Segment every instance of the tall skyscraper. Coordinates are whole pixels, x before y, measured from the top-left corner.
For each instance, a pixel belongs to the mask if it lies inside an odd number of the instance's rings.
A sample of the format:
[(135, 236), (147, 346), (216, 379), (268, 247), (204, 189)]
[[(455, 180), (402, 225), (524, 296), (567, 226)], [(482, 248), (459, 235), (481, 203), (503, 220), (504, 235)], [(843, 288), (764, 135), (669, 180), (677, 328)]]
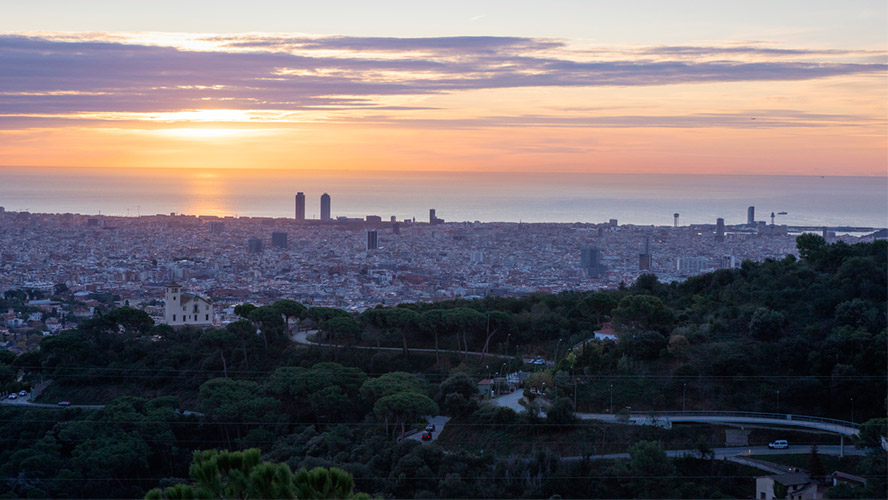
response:
[(644, 242), (643, 252), (639, 254), (639, 270), (650, 270), (652, 261), (650, 250), (650, 236), (646, 236)]
[(298, 192), (295, 196), (295, 220), (298, 222), (304, 222), (306, 217), (305, 216), (305, 196), (303, 192)]
[(378, 249), (378, 232), (375, 230), (368, 230), (367, 233), (366, 250), (374, 250)]
[(285, 232), (272, 232), (272, 246), (279, 248), (287, 248), (287, 244), (288, 234)]
[(679, 218), (680, 214), (679, 213), (675, 213), (673, 214), (674, 218), (674, 228), (678, 228), (679, 226)]
[(718, 242), (724, 241), (725, 237), (725, 224), (723, 218), (717, 218), (716, 225), (716, 238)]
[(593, 246), (589, 247), (581, 247), (581, 267), (586, 270), (588, 276), (592, 277), (600, 275), (605, 270), (601, 263), (601, 257), (600, 250), (596, 247)]
[(325, 193), (321, 197), (320, 201), (321, 219), (323, 221), (327, 221), (332, 220), (331, 213), (331, 199), (329, 194)]
[(747, 224), (751, 226), (755, 225), (755, 207), (753, 206), (749, 206), (747, 210)]

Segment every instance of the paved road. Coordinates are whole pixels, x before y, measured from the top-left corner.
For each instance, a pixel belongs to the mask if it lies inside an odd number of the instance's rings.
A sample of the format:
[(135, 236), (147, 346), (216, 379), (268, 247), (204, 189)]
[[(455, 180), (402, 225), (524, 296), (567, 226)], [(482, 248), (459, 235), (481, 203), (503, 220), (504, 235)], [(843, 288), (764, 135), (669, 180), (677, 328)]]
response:
[[(24, 397), (20, 396), (16, 400), (11, 400), (7, 398), (0, 400), (0, 405), (9, 406), (33, 408), (40, 408), (61, 409), (70, 408), (93, 409), (101, 409), (105, 407), (105, 405), (78, 405), (60, 406), (57, 404), (50, 404), (34, 403), (30, 401), (31, 397), (29, 395)], [(179, 409), (178, 412), (186, 416), (193, 415), (202, 417), (205, 415), (199, 412), (188, 410), (183, 410)]]
[(525, 409), (519, 402), (523, 397), (523, 390), (516, 390), (514, 392), (494, 398), (491, 398), (491, 403), (500, 406), (511, 408), (517, 412), (521, 412)]
[(435, 441), (438, 437), (440, 433), (444, 428), (447, 423), (450, 419), (450, 417), (442, 416), (436, 416), (434, 417), (428, 417), (427, 419), (428, 423), (431, 423), (435, 425), (436, 429), (432, 434), (432, 439), (429, 441), (422, 441), (421, 437), (424, 431), (406, 437), (406, 439), (418, 441), (425, 443)]
[[(328, 346), (333, 347), (333, 344), (328, 344), (310, 341), (307, 338), (307, 336), (317, 334), (318, 330), (303, 330), (292, 335), (291, 340), (296, 343), (307, 345), (322, 346)], [(393, 351), (402, 352), (404, 348), (398, 347), (386, 347), (364, 346), (357, 346), (353, 345), (349, 348), (357, 349), (372, 350)], [(513, 359), (515, 356), (504, 355), (500, 354), (486, 353), (485, 357), (508, 359)], [(465, 354), (464, 351), (442, 349), (438, 349), (438, 353), (457, 354)], [(417, 348), (410, 348), (409, 351), (414, 352), (421, 352), (436, 353), (435, 349)], [(469, 351), (468, 354), (475, 356), (483, 356), (480, 352)]]
[(28, 396), (19, 396), (16, 400), (11, 400), (7, 398), (0, 400), (0, 405), (39, 408), (50, 408), (57, 409), (72, 408), (95, 409), (99, 409), (104, 408), (105, 405), (80, 405), (60, 406), (56, 404), (44, 404), (31, 402), (31, 398), (29, 394)]

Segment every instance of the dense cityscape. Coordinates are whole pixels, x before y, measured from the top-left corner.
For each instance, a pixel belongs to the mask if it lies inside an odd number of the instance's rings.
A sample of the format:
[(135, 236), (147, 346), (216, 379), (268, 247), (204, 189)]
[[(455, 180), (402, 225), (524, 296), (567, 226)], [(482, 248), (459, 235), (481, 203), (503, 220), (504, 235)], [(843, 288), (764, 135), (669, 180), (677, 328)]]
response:
[[(306, 220), (297, 202), (296, 219), (214, 217), (173, 214), (131, 217), (15, 212), (0, 212), (0, 262), (4, 271), (0, 279), (0, 290), (37, 290), (49, 295), (58, 284), (83, 298), (95, 293), (113, 295), (163, 321), (164, 286), (171, 281), (180, 282), (187, 290), (214, 300), (213, 325), (234, 321), (233, 305), (245, 302), (265, 304), (284, 298), (315, 306), (330, 306), (358, 312), (379, 305), (493, 296), (509, 296), (577, 290), (613, 289), (633, 283), (642, 273), (654, 273), (665, 283), (719, 269), (739, 267), (744, 260), (761, 261), (797, 254), (794, 236), (787, 227), (755, 221), (751, 206), (747, 224), (725, 226), (723, 220), (711, 225), (680, 226), (677, 213), (673, 227), (619, 225), (616, 219), (601, 223), (556, 224), (444, 222), (432, 209), (429, 221), (383, 221), (377, 216), (355, 219), (330, 217), (328, 195), (325, 220)], [(851, 243), (874, 240), (876, 233), (859, 237), (823, 232), (829, 239)], [(89, 316), (90, 300), (84, 300), (84, 306), (61, 315)], [(48, 325), (26, 324), (55, 333), (65, 325), (57, 320)], [(17, 323), (7, 320), (7, 329)]]
[(0, 17), (0, 500), (58, 498), (174, 500), (623, 499), (888, 500), (888, 93), (888, 3), (883, 0), (711, 2), (478, 1), (84, 0), (4, 2)]

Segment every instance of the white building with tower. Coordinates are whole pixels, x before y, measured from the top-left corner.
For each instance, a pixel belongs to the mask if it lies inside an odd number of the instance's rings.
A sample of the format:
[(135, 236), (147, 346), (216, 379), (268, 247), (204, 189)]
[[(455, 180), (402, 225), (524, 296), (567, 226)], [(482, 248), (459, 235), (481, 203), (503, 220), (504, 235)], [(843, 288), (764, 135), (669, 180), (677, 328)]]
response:
[(214, 315), (212, 301), (195, 294), (183, 292), (182, 286), (172, 282), (165, 286), (165, 323), (171, 326), (182, 326), (186, 325), (201, 326), (207, 326), (214, 324)]

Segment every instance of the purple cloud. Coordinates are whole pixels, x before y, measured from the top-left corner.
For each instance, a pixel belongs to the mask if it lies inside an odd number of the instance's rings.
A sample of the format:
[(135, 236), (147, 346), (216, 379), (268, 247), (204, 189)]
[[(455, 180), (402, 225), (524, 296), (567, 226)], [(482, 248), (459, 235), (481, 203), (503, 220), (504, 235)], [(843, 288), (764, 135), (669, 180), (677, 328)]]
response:
[[(365, 109), (380, 107), (375, 97), (390, 95), (416, 95), (464, 90), (518, 87), (607, 86), (646, 86), (709, 82), (807, 80), (841, 75), (884, 73), (888, 66), (883, 62), (804, 62), (784, 60), (786, 55), (809, 55), (819, 52), (776, 49), (779, 60), (748, 62), (725, 60), (698, 62), (683, 60), (638, 60), (627, 56), (595, 63), (571, 60), (568, 55), (554, 56), (565, 45), (559, 41), (511, 37), (391, 38), (324, 37), (213, 37), (223, 50), (193, 51), (164, 46), (102, 41), (64, 41), (4, 34), (0, 40), (0, 115), (67, 114), (81, 112), (156, 112), (219, 108), (249, 110)], [(767, 57), (769, 48), (653, 47), (646, 51), (663, 56), (674, 55), (754, 53)], [(391, 57), (370, 57), (368, 53), (387, 52)], [(328, 50), (344, 51), (336, 57), (328, 55)]]

